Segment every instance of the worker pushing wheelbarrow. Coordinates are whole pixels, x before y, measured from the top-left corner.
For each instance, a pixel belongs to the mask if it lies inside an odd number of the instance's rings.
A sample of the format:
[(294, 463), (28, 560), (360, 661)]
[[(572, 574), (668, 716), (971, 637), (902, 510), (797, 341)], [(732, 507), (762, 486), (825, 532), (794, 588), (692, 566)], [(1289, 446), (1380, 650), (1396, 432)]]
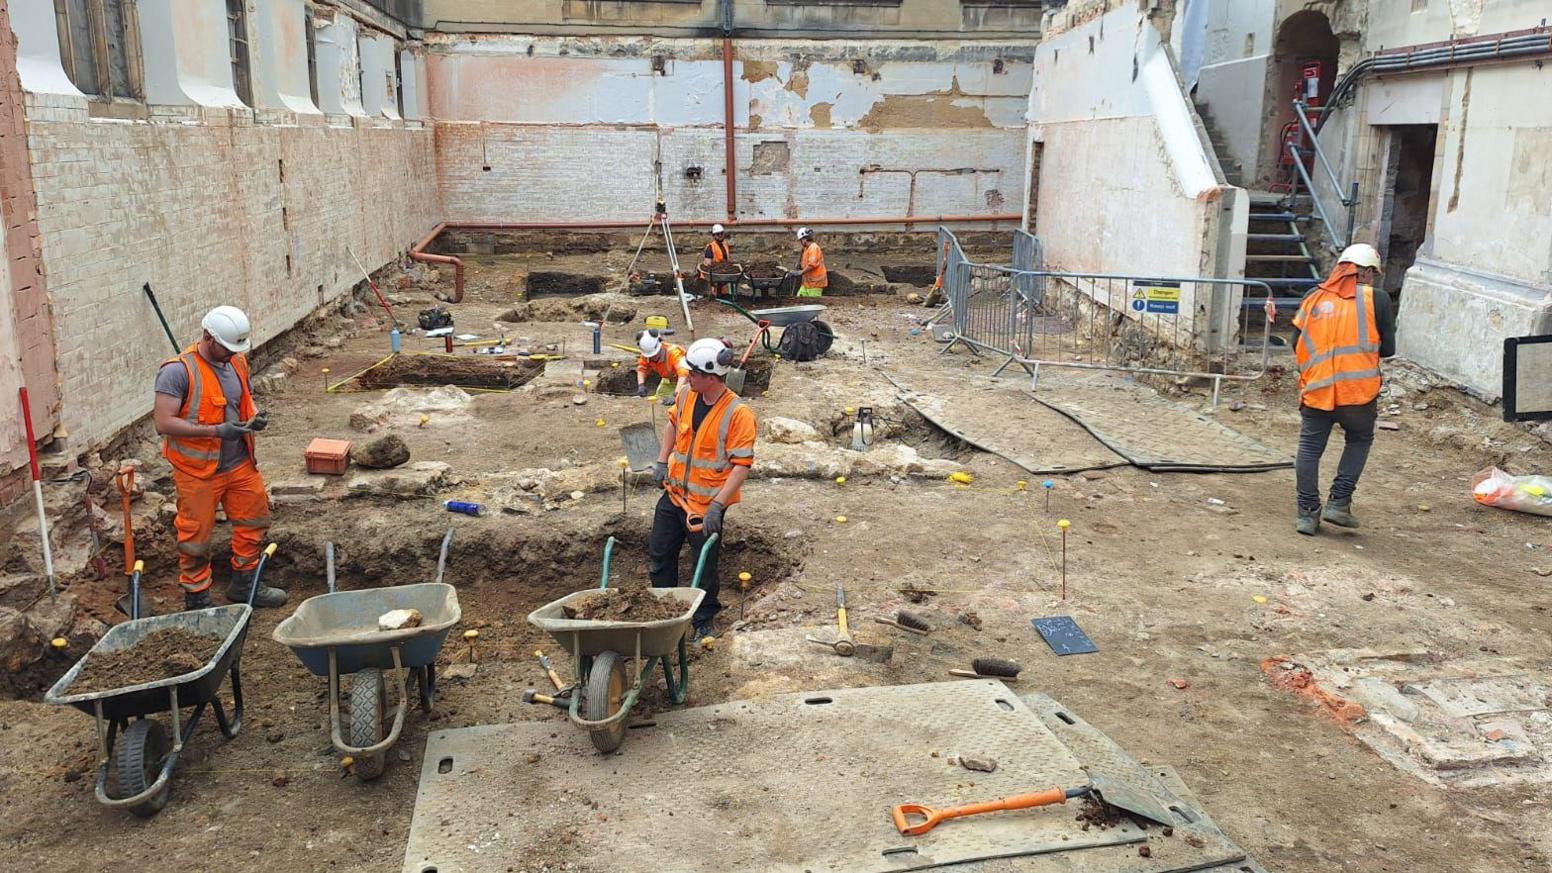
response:
[[(615, 538), (610, 536), (605, 545), (601, 581), (598, 588), (575, 592), (532, 611), (528, 617), (529, 623), (549, 633), (559, 646), (572, 653), (578, 680), (551, 696), (531, 689), (524, 692), (523, 702), (551, 705), (566, 712), (570, 721), (589, 733), (590, 740), (601, 753), (614, 752), (624, 741), (627, 720), (654, 668), (661, 664), (669, 701), (676, 706), (686, 701), (689, 680), (687, 635), (694, 615), (706, 593), (701, 587), (702, 573), (720, 535), (711, 534), (701, 549), (690, 588), (645, 588), (651, 596), (676, 607), (673, 617), (644, 621), (573, 618), (588, 601), (607, 589)], [(634, 683), (627, 687), (626, 657), (630, 657), (636, 669)], [(677, 674), (669, 659), (677, 653)]]

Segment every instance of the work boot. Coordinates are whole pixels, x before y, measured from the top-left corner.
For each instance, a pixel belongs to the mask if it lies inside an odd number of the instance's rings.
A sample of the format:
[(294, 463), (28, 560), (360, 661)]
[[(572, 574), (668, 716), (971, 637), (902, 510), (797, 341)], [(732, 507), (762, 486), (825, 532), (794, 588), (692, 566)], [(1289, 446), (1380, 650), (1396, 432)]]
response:
[(1312, 536), (1317, 533), (1320, 522), (1320, 508), (1307, 509), (1300, 507), (1296, 519), (1296, 532), (1303, 535)]
[[(232, 578), (225, 592), (226, 598), (233, 603), (247, 603), (251, 584), (253, 580), (253, 571), (233, 571)], [(254, 595), (252, 605), (257, 608), (275, 608), (285, 605), (289, 599), (285, 590), (260, 584)]]
[(213, 606), (213, 601), (208, 587), (198, 592), (184, 592), (184, 611), (190, 611), (209, 608)]
[(1323, 520), (1343, 528), (1355, 529), (1360, 527), (1360, 523), (1351, 512), (1351, 498), (1344, 500), (1331, 499), (1325, 507), (1323, 514)]
[(694, 624), (690, 643), (697, 644), (706, 639), (715, 639), (715, 630), (711, 619), (701, 623)]

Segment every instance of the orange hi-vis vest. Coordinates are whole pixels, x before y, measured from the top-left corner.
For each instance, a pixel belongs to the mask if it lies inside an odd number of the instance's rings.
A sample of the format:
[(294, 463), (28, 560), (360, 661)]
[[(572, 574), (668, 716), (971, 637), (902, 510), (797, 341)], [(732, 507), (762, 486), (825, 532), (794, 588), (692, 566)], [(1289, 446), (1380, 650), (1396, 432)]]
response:
[[(162, 365), (181, 363), (189, 373), (189, 388), (179, 412), (179, 418), (201, 425), (217, 426), (225, 422), (227, 399), (222, 390), (219, 378), (210, 364), (199, 355), (195, 345), (188, 347), (181, 355), (165, 360)], [(180, 437), (164, 436), (163, 455), (177, 470), (199, 478), (208, 478), (215, 475), (219, 465), (222, 441), (220, 437)], [(242, 385), (242, 396), (239, 402), (239, 415), (242, 421), (250, 421), (258, 413), (250, 392), (248, 363), (245, 355), (237, 354), (230, 361)], [(248, 434), (245, 438), (250, 457), (255, 459), (253, 434)]]
[(662, 360), (653, 360), (644, 355), (638, 359), (637, 371), (642, 374), (655, 373), (663, 380), (672, 381), (689, 376), (689, 367), (685, 360), (687, 350), (675, 344), (664, 342), (662, 346), (664, 353)]
[(1354, 275), (1349, 273), (1335, 275), (1304, 298), (1294, 318), (1294, 325), (1302, 331), (1295, 352), (1300, 375), (1301, 403), (1309, 408), (1330, 411), (1339, 406), (1359, 406), (1375, 400), (1381, 391), (1380, 340), (1374, 308), (1374, 288), (1358, 284)]
[[(749, 466), (753, 464), (757, 424), (753, 411), (730, 389), (706, 413), (698, 432), (693, 429), (693, 410), (699, 396), (694, 390), (683, 391), (668, 416), (675, 429), (675, 442), (669, 462), (665, 487), (672, 501), (689, 515), (702, 515), (725, 484), (735, 465)], [(729, 507), (741, 500), (740, 491), (735, 491), (726, 502)]]
[(826, 288), (828, 283), (826, 268), (824, 264), (822, 251), (817, 243), (810, 242), (804, 247), (801, 258), (800, 266), (802, 273), (801, 282), (803, 286), (814, 288)]
[(725, 262), (730, 260), (731, 257), (729, 245), (724, 241), (719, 242), (713, 238), (709, 245), (711, 252), (711, 259), (713, 263)]

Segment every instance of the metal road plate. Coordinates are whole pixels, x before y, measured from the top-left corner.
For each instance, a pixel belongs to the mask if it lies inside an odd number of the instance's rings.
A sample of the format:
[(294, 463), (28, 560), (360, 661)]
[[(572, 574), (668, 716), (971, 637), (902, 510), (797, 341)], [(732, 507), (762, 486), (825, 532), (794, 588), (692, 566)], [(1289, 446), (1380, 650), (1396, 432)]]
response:
[[(811, 692), (664, 713), (630, 732), (619, 754), (599, 755), (584, 734), (556, 715), (540, 721), (439, 731), (428, 738), (403, 871), (449, 873), (565, 866), (583, 873), (654, 871), (689, 873), (757, 870), (775, 873), (876, 873), (917, 870), (986, 859), (1032, 855), (1114, 859), (1098, 866), (1073, 860), (1042, 869), (1133, 870), (1145, 832), (1130, 821), (1112, 828), (1083, 830), (1070, 807), (999, 813), (947, 822), (924, 836), (903, 838), (891, 823), (890, 806), (906, 801), (946, 807), (1089, 781), (1079, 762), (1027, 706), (1000, 681), (972, 681)], [(996, 758), (993, 773), (967, 771), (949, 761), (958, 754)]]
[(1230, 470), (1265, 470), (1292, 466), (1293, 458), (1284, 452), (1267, 446), (1185, 405), (1168, 400), (1150, 388), (1117, 374), (1059, 371), (1041, 374), (1038, 384), (1030, 395), (1038, 402), (1069, 417), (1105, 445), (1137, 466), (1157, 471)]
[(1055, 654), (1062, 656), (1097, 652), (1098, 648), (1070, 616), (1056, 616), (1031, 620), (1032, 625)]
[[(957, 383), (935, 378), (915, 380), (934, 391), (932, 395), (905, 388), (898, 398), (942, 431), (1000, 456), (1031, 474), (1052, 474), (1124, 466), (1125, 460), (1058, 414), (1037, 404), (1030, 403), (1017, 390), (968, 390), (962, 377)], [(996, 409), (996, 415), (987, 415), (989, 407)]]

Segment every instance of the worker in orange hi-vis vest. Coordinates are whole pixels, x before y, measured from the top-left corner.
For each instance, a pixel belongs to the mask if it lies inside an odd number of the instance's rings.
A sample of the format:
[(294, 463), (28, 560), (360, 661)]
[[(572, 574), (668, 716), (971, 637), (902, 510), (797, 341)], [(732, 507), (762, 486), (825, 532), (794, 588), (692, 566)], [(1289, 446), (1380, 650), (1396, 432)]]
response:
[[(648, 397), (647, 378), (655, 373), (659, 378), (659, 394), (664, 405), (672, 405), (679, 394), (688, 389), (689, 368), (685, 361), (686, 350), (682, 347), (662, 340), (658, 330), (647, 329), (640, 332), (637, 337), (637, 345), (640, 352), (636, 370), (638, 397)], [(665, 387), (672, 386), (672, 393)]]
[[(265, 484), (256, 467), (253, 435), (268, 426), (267, 414), (258, 411), (252, 398), (246, 354), (250, 347), (250, 321), (240, 308), (219, 305), (204, 316), (202, 340), (162, 364), (155, 379), (154, 426), (164, 438), (163, 454), (172, 465), (177, 494), (175, 525), (185, 609), (211, 607), (212, 539), (218, 506), (224, 509), (231, 528), (231, 577), (224, 596), (233, 603), (246, 603), (270, 519)], [(260, 585), (253, 601), (256, 607), (278, 607), (287, 603), (286, 591)]]
[(806, 298), (822, 297), (824, 290), (828, 285), (828, 275), (822, 250), (814, 240), (812, 231), (807, 227), (800, 227), (797, 232), (800, 255), (799, 269), (788, 273), (788, 280), (795, 280), (800, 284), (795, 296)]
[(725, 283), (720, 286), (711, 284), (710, 279), (710, 270), (714, 267), (723, 272), (731, 269), (731, 250), (727, 240), (726, 230), (722, 224), (718, 223), (712, 226), (712, 239), (704, 249), (699, 271), (700, 278), (707, 283), (714, 295), (723, 294), (730, 298), (734, 296), (734, 286)]
[[(1395, 354), (1395, 332), (1392, 302), (1385, 290), (1372, 287), (1380, 275), (1379, 253), (1369, 244), (1354, 244), (1344, 250), (1330, 276), (1303, 299), (1294, 319), (1294, 345), (1299, 372), (1301, 427), (1295, 468), (1297, 497), (1296, 532), (1314, 536), (1322, 520), (1343, 528), (1360, 527), (1351, 510), (1351, 502), (1375, 436), (1377, 404), (1382, 384), (1380, 360)], [(1324, 510), (1320, 498), (1319, 463), (1335, 425), (1342, 427), (1345, 444)]]

